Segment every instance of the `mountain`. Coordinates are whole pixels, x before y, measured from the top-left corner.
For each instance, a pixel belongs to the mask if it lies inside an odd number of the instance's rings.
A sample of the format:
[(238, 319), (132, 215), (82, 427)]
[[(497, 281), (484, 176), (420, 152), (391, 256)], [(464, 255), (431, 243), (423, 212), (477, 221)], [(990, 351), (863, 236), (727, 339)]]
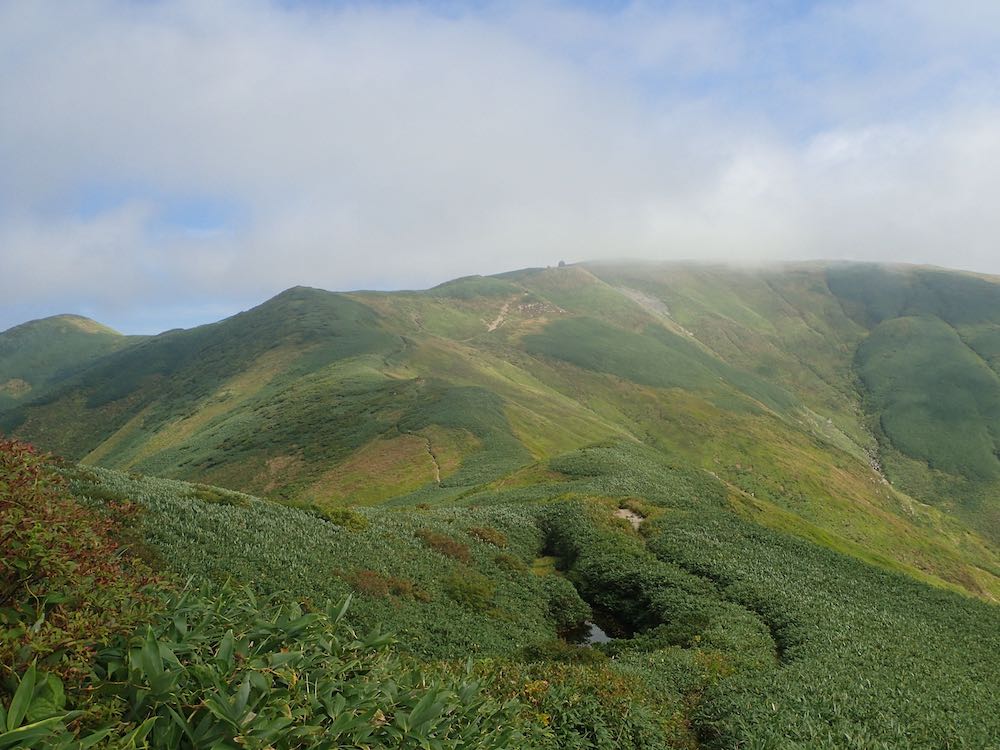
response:
[(24, 323), (0, 333), (0, 409), (9, 408), (20, 401), (35, 396), (49, 385), (70, 373), (78, 371), (100, 357), (125, 347), (134, 342), (138, 337), (126, 337), (111, 329), (88, 318), (76, 315), (58, 315)]
[(565, 266), (459, 279), (427, 291), (333, 293), (299, 286), (220, 323), (138, 339), (112, 336), (108, 351), (71, 345), (60, 325), (34, 323), (0, 336), (13, 353), (0, 364), (33, 387), (0, 407), (1, 427), (71, 459), (59, 462), (15, 438), (0, 438), (0, 523), (7, 541), (0, 571), (6, 637), (0, 639), (0, 747), (314, 746), (676, 750), (995, 747), (1000, 731), (1000, 545), (997, 538), (998, 279), (931, 268), (819, 263), (750, 268), (689, 264), (618, 263)]
[(547, 460), (591, 444), (645, 444), (665, 465), (701, 469), (725, 484), (730, 504), (746, 517), (912, 576), (995, 598), (1000, 595), (1000, 466), (995, 445), (1000, 428), (1000, 283), (994, 278), (930, 268), (835, 264), (799, 264), (757, 268), (671, 263), (575, 264), (455, 280), (426, 291), (334, 293), (299, 286), (232, 318), (190, 330), (169, 331), (60, 368), (37, 397), (23, 397), (0, 412), (0, 428), (84, 463), (215, 484), (302, 505), (330, 508), (348, 504), (451, 505), (490, 485), (544, 483)]

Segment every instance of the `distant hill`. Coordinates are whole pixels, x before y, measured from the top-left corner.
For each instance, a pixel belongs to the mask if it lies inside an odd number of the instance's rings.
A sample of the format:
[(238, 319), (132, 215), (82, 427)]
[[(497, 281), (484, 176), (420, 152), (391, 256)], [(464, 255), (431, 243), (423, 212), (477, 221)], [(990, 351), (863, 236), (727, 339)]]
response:
[(668, 464), (709, 472), (725, 484), (729, 504), (747, 518), (912, 575), (1000, 598), (1000, 459), (1000, 284), (993, 278), (928, 268), (837, 264), (801, 264), (751, 269), (680, 263), (577, 264), (459, 279), (425, 291), (334, 293), (297, 286), (249, 311), (214, 324), (132, 341), (109, 332), (86, 334), (107, 342), (107, 350), (73, 349), (55, 328), (38, 329), (34, 349), (62, 352), (58, 367), (33, 369), (0, 348), (0, 375), (31, 386), (0, 403), (0, 428), (86, 463), (226, 486), (301, 505), (456, 503), (482, 488), (545, 482), (544, 463), (555, 456), (597, 443), (645, 444)]
[(23, 323), (0, 333), (0, 409), (7, 408), (24, 399), (35, 396), (53, 382), (77, 372), (99, 357), (121, 349), (135, 342), (140, 337), (126, 337), (111, 329), (88, 318), (76, 315), (59, 315)]

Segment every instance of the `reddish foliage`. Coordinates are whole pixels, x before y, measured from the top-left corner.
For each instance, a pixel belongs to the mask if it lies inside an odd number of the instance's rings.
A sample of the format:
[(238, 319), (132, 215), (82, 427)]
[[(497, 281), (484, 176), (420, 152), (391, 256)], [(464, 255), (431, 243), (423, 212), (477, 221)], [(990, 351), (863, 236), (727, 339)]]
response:
[(67, 675), (83, 663), (95, 646), (113, 634), (125, 631), (154, 605), (148, 586), (156, 581), (150, 568), (119, 548), (119, 523), (137, 511), (129, 502), (114, 505), (106, 515), (81, 506), (69, 495), (65, 480), (55, 469), (53, 459), (25, 443), (10, 439), (0, 439), (0, 574), (0, 660), (7, 669), (39, 656)]
[(371, 596), (386, 597), (414, 598), (423, 601), (429, 600), (428, 595), (408, 579), (385, 575), (371, 569), (356, 570), (346, 576), (346, 580), (356, 592)]
[(416, 532), (416, 536), (421, 539), (426, 546), (440, 553), (466, 563), (471, 562), (472, 558), (471, 551), (467, 545), (441, 533), (428, 529), (421, 529)]
[(506, 548), (508, 545), (508, 538), (504, 533), (491, 527), (471, 527), (467, 530), (470, 535), (499, 548)]

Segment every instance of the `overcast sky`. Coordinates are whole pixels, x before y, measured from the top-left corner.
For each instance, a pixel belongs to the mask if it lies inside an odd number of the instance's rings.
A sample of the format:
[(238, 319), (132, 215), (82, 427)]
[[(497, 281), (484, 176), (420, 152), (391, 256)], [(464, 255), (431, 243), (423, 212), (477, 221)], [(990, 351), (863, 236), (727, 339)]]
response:
[(80, 312), (129, 332), (151, 332), (218, 319), (298, 283), (332, 289), (426, 287), (453, 277), (568, 261), (620, 257), (758, 260), (824, 258), (906, 261), (1000, 272), (1000, 7), (996, 0), (868, 0), (841, 2), (390, 2), (0, 0), (0, 328), (56, 312)]

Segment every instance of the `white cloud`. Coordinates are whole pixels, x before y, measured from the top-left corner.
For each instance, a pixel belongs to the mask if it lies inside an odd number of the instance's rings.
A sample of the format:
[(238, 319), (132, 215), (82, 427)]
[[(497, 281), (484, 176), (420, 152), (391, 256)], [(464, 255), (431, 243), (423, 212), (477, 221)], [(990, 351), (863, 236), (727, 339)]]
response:
[[(218, 298), (247, 301), (297, 282), (335, 288), (425, 285), (459, 275), (565, 260), (616, 256), (770, 258), (845, 257), (920, 261), (1000, 271), (992, 246), (1000, 224), (988, 209), (1000, 183), (1000, 103), (989, 85), (998, 72), (998, 25), (973, 22), (994, 3), (871, 2), (823, 5), (797, 17), (760, 15), (751, 4), (673, 7), (638, 2), (611, 16), (557, 4), (514, 3), (443, 15), (425, 6), (280, 5), (263, 2), (0, 2), (0, 292), (12, 307), (47, 299), (52, 309), (107, 309), (127, 322), (129, 310)], [(171, 198), (208, 197), (240, 208), (219, 232), (163, 227)], [(97, 187), (121, 194), (121, 201), (82, 212), (78, 197)]]

